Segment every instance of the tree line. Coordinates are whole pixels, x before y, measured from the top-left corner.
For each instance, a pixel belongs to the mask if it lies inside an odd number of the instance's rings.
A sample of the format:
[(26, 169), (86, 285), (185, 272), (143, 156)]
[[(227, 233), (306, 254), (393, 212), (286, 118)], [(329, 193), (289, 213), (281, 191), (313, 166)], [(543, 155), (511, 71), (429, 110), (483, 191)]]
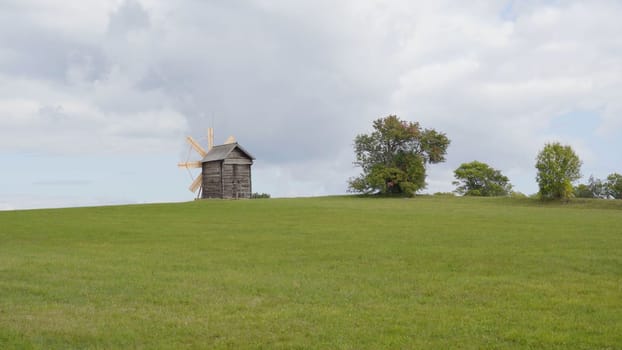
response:
[[(426, 186), (425, 180), (427, 166), (445, 161), (445, 157), (450, 141), (446, 134), (432, 129), (425, 129), (417, 122), (404, 121), (393, 115), (373, 121), (373, 133), (357, 135), (354, 140), (355, 160), (354, 164), (362, 168), (362, 172), (358, 177), (349, 179), (349, 191), (361, 193), (396, 194), (412, 196)], [(571, 197), (608, 198), (622, 199), (622, 175), (615, 173), (610, 174), (605, 180), (596, 179), (591, 175), (587, 184), (572, 185), (581, 178), (580, 170), (582, 162), (570, 146), (556, 142), (546, 144), (536, 157), (537, 181), (539, 188), (538, 196), (543, 199), (567, 199)], [(468, 196), (505, 196), (513, 194), (512, 187), (509, 178), (487, 164), (479, 161), (460, 164), (454, 171), (455, 193)]]

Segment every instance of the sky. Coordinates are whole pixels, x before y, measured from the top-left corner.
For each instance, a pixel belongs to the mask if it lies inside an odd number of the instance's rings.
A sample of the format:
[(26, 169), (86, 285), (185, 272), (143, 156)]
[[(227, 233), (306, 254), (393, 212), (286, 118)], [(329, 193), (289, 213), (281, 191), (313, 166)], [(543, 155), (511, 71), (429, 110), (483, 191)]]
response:
[(198, 159), (183, 139), (189, 134), (206, 146), (208, 127), (214, 127), (217, 145), (231, 135), (256, 158), (253, 168), (253, 190), (277, 197), (317, 196), (347, 193), (347, 180), (361, 172), (354, 165), (353, 138), (358, 134), (371, 132), (372, 121), (392, 114), (447, 134), (451, 141), (446, 162), (429, 166), (426, 193), (453, 191), (453, 172), (461, 163), (479, 160), (508, 175), (517, 192), (537, 193), (535, 157), (547, 141), (570, 145), (583, 161), (582, 175), (600, 178), (622, 170), (622, 17), (621, 0), (565, 1), (413, 1), (179, 0), (1, 0), (0, 11), (0, 210), (140, 203), (191, 201), (195, 195), (186, 189), (196, 174), (176, 167), (177, 162)]

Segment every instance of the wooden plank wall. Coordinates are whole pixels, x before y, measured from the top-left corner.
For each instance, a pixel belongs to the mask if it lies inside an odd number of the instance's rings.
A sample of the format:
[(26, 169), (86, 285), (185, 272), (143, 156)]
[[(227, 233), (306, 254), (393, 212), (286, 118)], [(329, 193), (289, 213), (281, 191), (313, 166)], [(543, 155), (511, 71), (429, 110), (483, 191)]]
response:
[(250, 198), (251, 190), (250, 165), (246, 164), (223, 164), (223, 198), (231, 199)]
[(234, 160), (238, 161), (243, 164), (234, 164), (234, 176), (233, 180), (236, 184), (237, 192), (232, 193), (234, 198), (250, 198), (252, 191), (252, 186), (251, 171), (252, 159), (248, 158), (243, 152), (238, 149), (234, 149), (227, 158), (227, 160)]
[[(234, 171), (235, 175), (234, 180), (237, 184), (237, 198), (250, 198), (251, 194), (251, 180), (250, 165), (234, 165), (236, 171)], [(236, 194), (234, 192), (234, 197)]]
[(227, 159), (249, 159), (243, 152), (236, 148), (235, 149), (231, 151), (227, 157)]
[(223, 198), (221, 176), (221, 166), (222, 162), (213, 162), (203, 163), (203, 171), (202, 169), (203, 180), (202, 187), (203, 185), (203, 190), (201, 198)]
[(223, 175), (222, 179), (223, 189), (223, 198), (229, 199), (234, 198), (233, 195), (233, 165), (229, 164), (223, 164)]

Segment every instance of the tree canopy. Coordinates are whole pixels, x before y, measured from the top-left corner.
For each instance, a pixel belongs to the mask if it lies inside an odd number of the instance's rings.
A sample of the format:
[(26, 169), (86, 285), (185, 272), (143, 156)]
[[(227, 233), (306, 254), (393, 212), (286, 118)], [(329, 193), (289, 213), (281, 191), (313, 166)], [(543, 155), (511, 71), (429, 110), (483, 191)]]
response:
[(512, 187), (507, 177), (503, 175), (499, 170), (494, 169), (487, 164), (477, 161), (461, 164), (454, 172), (454, 177), (458, 180), (453, 182), (454, 185), (458, 186), (455, 191), (458, 194), (470, 196), (505, 196), (510, 194)]
[(622, 199), (622, 175), (616, 173), (612, 173), (605, 180), (601, 180), (591, 175), (587, 184), (579, 184), (574, 189), (574, 193), (575, 197), (582, 198)]
[(374, 131), (370, 134), (362, 134), (355, 136), (354, 145), (356, 160), (354, 164), (362, 168), (362, 174), (358, 177), (349, 180), (349, 187), (350, 191), (368, 193), (373, 192), (414, 195), (419, 190), (425, 187), (426, 165), (444, 162), (447, 148), (451, 142), (445, 134), (432, 129), (422, 129), (419, 123), (400, 120), (397, 116), (391, 115), (384, 118), (377, 119), (373, 123)]
[(604, 182), (597, 178), (596, 179), (593, 175), (589, 177), (587, 184), (581, 184), (577, 185), (574, 189), (574, 196), (578, 198), (608, 198), (607, 187), (607, 183)]
[(573, 193), (576, 198), (594, 198), (594, 194), (593, 194), (592, 190), (588, 184), (578, 184), (578, 185), (574, 187)]
[(539, 153), (536, 159), (536, 169), (538, 170), (536, 178), (539, 186), (539, 195), (544, 199), (567, 199), (571, 197), (573, 193), (573, 188), (572, 183), (581, 177), (580, 170), (582, 163), (570, 146), (557, 143), (548, 143)]
[(618, 173), (611, 173), (607, 178), (605, 186), (607, 195), (616, 199), (622, 199), (622, 175)]

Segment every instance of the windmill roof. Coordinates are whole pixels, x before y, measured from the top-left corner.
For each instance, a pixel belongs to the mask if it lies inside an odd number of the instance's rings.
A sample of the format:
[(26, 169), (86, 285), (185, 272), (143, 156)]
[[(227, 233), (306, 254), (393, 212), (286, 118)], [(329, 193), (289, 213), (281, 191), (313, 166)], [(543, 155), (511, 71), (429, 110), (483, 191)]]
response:
[(202, 163), (206, 162), (222, 160), (226, 159), (229, 154), (235, 149), (238, 149), (251, 159), (256, 159), (252, 155), (243, 148), (237, 143), (226, 144), (222, 145), (214, 146), (201, 161)]

